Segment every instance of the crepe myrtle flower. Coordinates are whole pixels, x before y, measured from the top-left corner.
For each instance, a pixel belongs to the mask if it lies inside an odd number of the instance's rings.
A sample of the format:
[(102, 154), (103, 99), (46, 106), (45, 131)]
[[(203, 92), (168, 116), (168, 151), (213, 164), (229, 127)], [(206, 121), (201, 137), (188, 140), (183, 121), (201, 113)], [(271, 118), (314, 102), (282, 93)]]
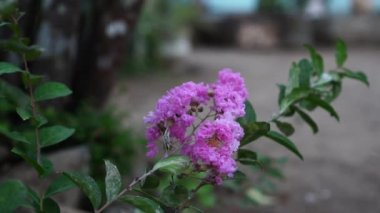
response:
[(243, 130), (235, 120), (245, 115), (245, 107), (244, 103), (247, 98), (248, 94), (244, 81), (240, 74), (226, 68), (220, 71), (216, 82), (211, 84), (187, 82), (170, 90), (162, 97), (158, 101), (154, 110), (148, 113), (144, 120), (147, 126), (146, 135), (148, 142), (147, 147), (148, 149), (147, 156), (152, 157), (156, 156), (159, 151), (158, 141), (162, 140), (166, 151), (170, 150), (171, 145), (176, 145), (181, 153), (189, 157), (196, 169), (210, 172), (209, 181), (219, 185), (224, 177), (231, 177), (236, 170), (236, 163), (233, 157), (239, 146), (240, 140), (243, 136)]

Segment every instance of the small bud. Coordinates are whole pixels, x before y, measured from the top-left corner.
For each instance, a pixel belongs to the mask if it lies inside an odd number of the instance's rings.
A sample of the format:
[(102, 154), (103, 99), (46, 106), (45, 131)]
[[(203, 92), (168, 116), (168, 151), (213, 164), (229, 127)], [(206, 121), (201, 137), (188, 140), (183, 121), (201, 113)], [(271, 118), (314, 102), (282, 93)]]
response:
[(199, 107), (198, 110), (198, 112), (203, 112), (203, 107)]

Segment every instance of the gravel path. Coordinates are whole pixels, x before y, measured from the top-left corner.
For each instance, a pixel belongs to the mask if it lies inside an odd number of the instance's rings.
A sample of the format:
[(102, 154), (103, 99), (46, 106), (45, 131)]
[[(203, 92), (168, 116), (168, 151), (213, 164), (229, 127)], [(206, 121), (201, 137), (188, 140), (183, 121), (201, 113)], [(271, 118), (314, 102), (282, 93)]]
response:
[[(317, 135), (313, 135), (308, 127), (298, 119), (291, 121), (295, 124), (296, 132), (293, 139), (305, 157), (305, 161), (300, 161), (294, 157), (286, 150), (265, 140), (261, 140), (252, 147), (275, 156), (290, 156), (290, 161), (285, 167), (286, 180), (282, 184), (278, 193), (286, 195), (286, 199), (274, 206), (256, 209), (259, 212), (268, 212), (295, 213), (300, 212), (331, 213), (376, 213), (380, 211), (380, 145), (380, 49), (354, 49), (349, 51), (348, 67), (355, 69), (361, 69), (367, 73), (371, 84), (370, 88), (351, 80), (346, 81), (340, 98), (333, 104), (342, 118), (339, 124), (325, 112), (317, 110), (312, 116), (320, 126), (320, 131)], [(125, 110), (131, 114), (124, 123), (137, 129), (143, 129), (142, 116), (152, 109), (156, 101), (165, 91), (173, 86), (189, 80), (210, 82), (215, 80), (218, 69), (225, 67), (230, 67), (242, 73), (246, 80), (250, 93), (250, 98), (260, 119), (268, 120), (273, 112), (277, 111), (276, 104), (278, 91), (275, 83), (286, 82), (290, 63), (303, 57), (307, 57), (306, 52), (302, 50), (257, 52), (251, 52), (229, 49), (197, 49), (183, 62), (187, 66), (179, 65), (178, 71), (141, 78), (131, 78), (120, 82), (110, 103), (120, 110)], [(331, 50), (321, 50), (326, 60), (326, 67), (333, 67), (335, 53)], [(235, 210), (231, 208), (225, 212), (245, 212), (241, 210)], [(224, 204), (224, 209), (228, 209), (228, 205)]]

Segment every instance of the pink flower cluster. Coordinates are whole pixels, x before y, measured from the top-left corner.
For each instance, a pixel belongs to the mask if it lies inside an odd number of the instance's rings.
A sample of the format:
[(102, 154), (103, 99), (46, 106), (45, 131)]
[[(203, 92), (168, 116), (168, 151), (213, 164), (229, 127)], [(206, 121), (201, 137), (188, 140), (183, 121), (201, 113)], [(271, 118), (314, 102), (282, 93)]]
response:
[[(223, 176), (232, 176), (236, 169), (236, 163), (233, 157), (239, 146), (240, 140), (244, 134), (242, 129), (235, 119), (244, 116), (245, 112), (244, 103), (248, 95), (244, 80), (239, 73), (235, 73), (230, 69), (224, 69), (219, 72), (218, 80), (212, 84), (188, 82), (169, 90), (158, 102), (154, 111), (150, 112), (145, 118), (145, 122), (148, 126), (146, 133), (148, 141), (148, 149), (147, 156), (154, 157), (159, 151), (157, 143), (161, 137), (169, 137), (172, 143), (176, 143), (180, 149), (181, 153), (189, 157), (195, 167), (200, 170), (205, 170), (209, 171), (215, 183), (220, 184)], [(207, 108), (209, 112), (205, 113)]]

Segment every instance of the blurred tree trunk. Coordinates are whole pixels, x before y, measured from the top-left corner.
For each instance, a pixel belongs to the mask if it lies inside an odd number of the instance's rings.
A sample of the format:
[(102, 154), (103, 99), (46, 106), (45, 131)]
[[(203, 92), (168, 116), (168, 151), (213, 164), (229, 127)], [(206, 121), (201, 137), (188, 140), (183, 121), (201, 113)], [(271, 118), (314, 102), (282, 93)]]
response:
[(22, 26), (27, 37), (31, 38), (32, 42), (46, 49), (38, 61), (31, 63), (32, 71), (38, 74), (44, 74), (51, 80), (63, 82), (70, 86), (73, 90), (73, 95), (63, 103), (56, 103), (75, 109), (81, 102), (86, 101), (98, 107), (105, 103), (115, 82), (115, 74), (121, 67), (123, 61), (126, 57), (127, 48), (133, 34), (144, 0), (109, 0), (21, 0), (20, 5), (21, 10), (26, 12), (26, 16), (22, 20)]

